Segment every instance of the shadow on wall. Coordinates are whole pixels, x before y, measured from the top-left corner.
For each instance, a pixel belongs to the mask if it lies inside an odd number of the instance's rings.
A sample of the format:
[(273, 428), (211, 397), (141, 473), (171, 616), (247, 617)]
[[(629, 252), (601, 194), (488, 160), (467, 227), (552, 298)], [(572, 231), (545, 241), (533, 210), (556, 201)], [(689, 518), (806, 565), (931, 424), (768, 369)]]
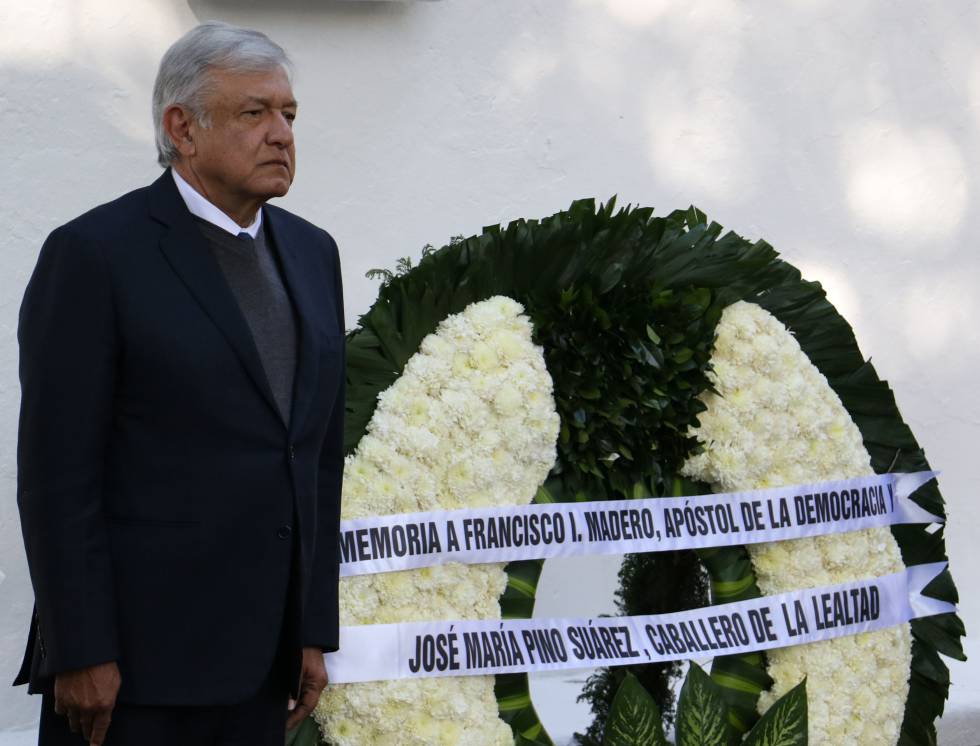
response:
[[(752, 16), (735, 0), (707, 0), (690, 10), (664, 0), (543, 0), (519, 5), (480, 3), (478, 14), (467, 3), (303, 0), (189, 0), (195, 16), (260, 26), (303, 59), (328, 59), (335, 68), (315, 71), (318, 95), (304, 97), (301, 127), (304, 169), (359, 176), (361, 189), (353, 195), (339, 184), (327, 187), (330, 210), (344, 214), (392, 203), (404, 214), (432, 215), (426, 239), (438, 244), (456, 230), (441, 231), (449, 203), (456, 221), (477, 225), (553, 211), (582, 196), (636, 195), (663, 210), (697, 203), (711, 217), (750, 237), (763, 236), (791, 254), (802, 245), (813, 271), (835, 273), (832, 299), (858, 299), (846, 309), (857, 323), (864, 295), (859, 279), (879, 272), (882, 262), (907, 261), (926, 266), (896, 334), (923, 335), (922, 308), (945, 283), (968, 286), (953, 269), (970, 242), (965, 219), (976, 197), (968, 164), (980, 158), (977, 136), (980, 108), (970, 104), (980, 87), (980, 64), (973, 79), (951, 72), (980, 62), (969, 3), (944, 3), (925, 14), (900, 7), (801, 0), (769, 8), (764, 16)], [(323, 212), (323, 186), (299, 180), (290, 199), (309, 200), (302, 212), (326, 225), (337, 223)], [(348, 264), (352, 299), (374, 297), (374, 285), (360, 279), (378, 261), (361, 252)], [(967, 311), (952, 306), (941, 313), (930, 339), (950, 341)], [(415, 253), (425, 240), (390, 247), (392, 257)], [(325, 144), (310, 158), (309, 141)]]
[[(421, 79), (434, 88), (431, 111), (457, 110), (480, 114), (508, 109), (528, 119), (523, 140), (506, 144), (539, 168), (546, 153), (561, 144), (550, 137), (570, 124), (583, 124), (593, 152), (574, 155), (603, 161), (606, 150), (642, 157), (655, 192), (678, 196), (677, 206), (693, 200), (713, 214), (712, 205), (745, 205), (784, 193), (798, 214), (848, 215), (874, 239), (923, 242), (950, 235), (962, 223), (969, 197), (964, 154), (951, 134), (936, 124), (934, 111), (963, 112), (962, 100), (949, 85), (927, 93), (930, 106), (922, 107), (922, 89), (909, 95), (907, 81), (922, 77), (920, 56), (908, 54), (908, 29), (896, 21), (914, 22), (926, 50), (949, 47), (948, 30), (962, 26), (954, 8), (938, 8), (926, 18), (882, 18), (881, 8), (863, 5), (831, 12), (823, 2), (796, 2), (773, 10), (764, 21), (754, 19), (732, 0), (707, 0), (694, 12), (682, 12), (662, 0), (585, 0), (533, 3), (530, 9), (481, 7), (481, 28), (493, 31), (474, 35), (462, 65), (452, 43), (467, 34), (447, 32), (463, 13), (450, 3), (290, 0), (272, 6), (263, 0), (189, 0), (199, 19), (217, 17), (262, 25), (285, 42), (317, 33), (326, 44), (348, 29), (317, 25), (317, 18), (363, 24), (365, 18), (377, 22), (376, 36), (391, 38), (392, 22), (412, 28), (415, 50), (427, 62)], [(945, 208), (942, 226), (910, 218), (916, 209)], [(455, 137), (447, 131), (442, 155), (451, 154), (467, 134), (465, 126)], [(369, 43), (363, 44), (364, 57), (350, 60), (350, 68), (377, 60)], [(419, 96), (409, 85), (400, 94), (389, 90), (389, 105), (397, 110), (400, 96)], [(494, 131), (482, 131), (478, 139), (490, 153), (495, 153)], [(821, 201), (800, 198), (830, 180), (838, 189), (821, 189)], [(840, 30), (842, 25), (861, 30), (862, 44)], [(463, 79), (475, 67), (486, 79)], [(415, 60), (401, 59), (398, 64), (416, 71)], [(457, 100), (452, 85), (464, 90), (468, 99)], [(343, 76), (358, 76), (358, 69), (343, 69)], [(309, 18), (310, 24), (295, 24), (296, 16)], [(440, 59), (425, 52), (442, 47)], [(512, 134), (502, 127), (498, 138)]]
[(150, 96), (146, 91), (145, 137), (136, 136), (129, 112), (128, 92), (81, 62), (35, 69), (28, 66), (0, 65), (0, 126), (17, 137), (5, 138), (0, 147), (0, 159), (4, 164), (0, 193), (3, 204), (4, 268), (0, 291), (0, 569), (6, 576), (0, 586), (0, 730), (24, 728), (36, 724), (39, 698), (28, 699), (25, 687), (10, 688), (22, 658), (33, 605), (33, 592), (28, 573), (16, 504), (16, 434), (20, 396), (17, 369), (18, 351), (16, 341), (17, 317), (23, 293), (44, 239), (54, 228), (98, 204), (145, 183), (159, 173), (148, 131)]

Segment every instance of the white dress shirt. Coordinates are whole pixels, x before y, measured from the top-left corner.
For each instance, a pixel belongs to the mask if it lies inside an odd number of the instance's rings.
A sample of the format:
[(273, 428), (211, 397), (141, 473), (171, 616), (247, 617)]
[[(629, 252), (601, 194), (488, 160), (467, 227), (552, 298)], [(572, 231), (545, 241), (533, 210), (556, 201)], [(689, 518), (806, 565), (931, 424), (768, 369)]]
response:
[(193, 188), (175, 169), (170, 169), (178, 190), (188, 209), (192, 214), (236, 236), (243, 232), (248, 233), (254, 240), (262, 224), (262, 212), (261, 207), (257, 212), (256, 217), (248, 227), (243, 228), (227, 215)]

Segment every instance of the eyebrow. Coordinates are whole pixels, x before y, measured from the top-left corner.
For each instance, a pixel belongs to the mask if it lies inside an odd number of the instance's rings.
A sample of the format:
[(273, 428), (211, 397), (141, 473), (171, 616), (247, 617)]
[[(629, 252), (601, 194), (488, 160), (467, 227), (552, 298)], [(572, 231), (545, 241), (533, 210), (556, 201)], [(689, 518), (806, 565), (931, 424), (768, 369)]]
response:
[[(263, 97), (251, 96), (247, 96), (246, 105), (250, 103), (257, 103), (269, 108), (272, 108), (272, 104), (271, 100)], [(298, 103), (295, 99), (291, 99), (283, 104), (281, 108), (298, 108)]]

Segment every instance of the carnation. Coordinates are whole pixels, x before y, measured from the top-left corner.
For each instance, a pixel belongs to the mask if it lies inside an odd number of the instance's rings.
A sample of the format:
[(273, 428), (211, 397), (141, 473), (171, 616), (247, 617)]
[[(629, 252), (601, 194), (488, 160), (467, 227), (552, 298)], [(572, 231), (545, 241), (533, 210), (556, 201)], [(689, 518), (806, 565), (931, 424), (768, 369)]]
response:
[[(493, 297), (445, 319), (434, 333), (426, 337), (398, 380), (382, 393), (366, 434), (345, 464), (342, 519), (409, 512), (529, 504), (555, 462), (559, 419), (541, 349), (531, 342), (532, 327), (519, 303), (504, 297)], [(314, 714), (326, 739), (336, 746), (389, 745), (396, 746), (500, 746), (514, 744), (510, 727), (499, 718), (493, 676), (412, 679), (327, 686)], [(500, 619), (499, 599), (508, 580), (501, 564), (467, 565), (452, 563), (415, 570), (343, 578), (340, 583), (340, 624), (353, 625), (458, 619)]]
[[(687, 460), (683, 474), (710, 483), (719, 491), (750, 490), (786, 484), (843, 479), (873, 474), (860, 432), (829, 384), (801, 349), (796, 340), (776, 318), (757, 305), (739, 301), (726, 309), (718, 325), (711, 376), (716, 392), (702, 396), (707, 408), (694, 432), (704, 450)], [(907, 624), (879, 631), (770, 651), (768, 657), (773, 686), (759, 698), (760, 713), (806, 676), (809, 708), (809, 743), (815, 746), (835, 746), (846, 743), (895, 746), (908, 694), (912, 638)], [(838, 584), (904, 570), (898, 546), (887, 528), (749, 546), (760, 590), (767, 595), (809, 587)]]

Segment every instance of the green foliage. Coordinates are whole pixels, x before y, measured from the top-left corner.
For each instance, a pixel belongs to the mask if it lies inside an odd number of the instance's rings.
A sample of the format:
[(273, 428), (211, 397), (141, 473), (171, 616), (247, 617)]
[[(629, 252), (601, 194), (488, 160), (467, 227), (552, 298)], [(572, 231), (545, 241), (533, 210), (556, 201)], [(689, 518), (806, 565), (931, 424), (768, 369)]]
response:
[[(704, 219), (694, 210), (654, 219), (649, 209), (615, 209), (615, 199), (596, 210), (594, 201), (584, 200), (544, 221), (516, 221), (503, 229), (493, 225), (478, 236), (455, 240), (436, 252), (426, 251), (416, 267), (406, 260), (385, 276), (376, 304), (362, 317), (360, 328), (348, 336), (348, 393), (345, 441), (348, 451), (355, 447), (372, 415), (378, 393), (393, 383), (426, 334), (431, 333), (442, 319), (494, 294), (508, 295), (525, 305), (555, 384), (555, 399), (563, 423), (559, 459), (546, 486), (553, 500), (596, 499), (662, 493), (665, 473), (675, 470), (695, 444), (686, 431), (703, 407), (696, 397), (707, 387), (706, 369), (713, 331), (722, 307), (726, 277), (721, 268), (740, 239), (730, 236), (718, 241), (719, 226), (699, 226), (692, 236), (687, 223)], [(510, 581), (500, 603), (505, 617), (530, 617), (541, 563), (510, 564)], [(683, 564), (661, 556), (650, 559), (654, 577), (670, 577), (680, 587), (702, 590), (691, 606), (704, 604), (702, 574), (692, 554)], [(705, 267), (688, 266), (683, 257), (693, 241), (718, 257), (716, 280), (699, 289), (694, 286)], [(643, 681), (659, 694), (669, 713), (673, 708), (667, 680), (677, 665), (665, 664), (642, 671)], [(520, 734), (536, 719), (528, 697), (526, 706), (501, 713)], [(673, 589), (652, 583), (650, 594), (667, 596)], [(526, 676), (507, 681), (509, 692), (526, 685)], [(615, 689), (608, 685), (605, 702), (610, 702)]]
[(502, 618), (509, 619), (527, 619), (532, 617), (537, 586), (543, 566), (545, 560), (522, 560), (509, 563), (505, 568), (508, 575), (508, 583), (500, 599)]
[[(931, 469), (923, 451), (902, 417), (888, 384), (879, 378), (872, 364), (863, 359), (850, 326), (827, 300), (820, 284), (804, 281), (797, 272), (753, 299), (773, 314), (793, 332), (807, 356), (826, 378), (860, 430), (875, 473), (924, 471)], [(898, 746), (931, 746), (936, 743), (935, 720), (943, 713), (950, 686), (949, 671), (938, 652), (960, 660), (965, 659), (960, 640), (965, 634), (963, 623), (955, 613), (913, 620), (911, 624), (913, 638), (910, 686)], [(894, 525), (891, 530), (897, 541), (906, 565), (947, 561), (943, 528), (931, 534), (926, 525)], [(934, 515), (945, 516), (944, 503), (936, 482), (932, 481), (916, 491), (912, 499)], [(947, 570), (926, 589), (930, 596), (955, 603), (958, 594)]]
[(759, 718), (756, 707), (760, 693), (768, 689), (774, 682), (767, 672), (766, 656), (761, 652), (717, 657), (712, 661), (711, 678), (717, 684), (728, 707), (728, 721), (733, 733), (740, 735), (748, 731)]
[(715, 327), (721, 311), (712, 292), (704, 288), (658, 289), (625, 281), (604, 290), (603, 276), (588, 278), (561, 291), (557, 304), (530, 308), (535, 331), (535, 342), (544, 348), (545, 359), (555, 384), (557, 410), (561, 417), (558, 463), (552, 475), (560, 476), (567, 491), (594, 499), (632, 497), (632, 487), (645, 480), (659, 491), (663, 489), (663, 474), (676, 472), (698, 443), (688, 433), (705, 407), (697, 397), (710, 386), (706, 374)]
[(726, 705), (719, 686), (695, 664), (691, 663), (680, 694), (676, 723), (676, 746), (727, 746), (730, 740)]
[[(373, 268), (367, 271), (364, 275), (369, 279), (381, 280), (382, 285), (387, 285), (395, 278), (406, 274), (414, 268), (414, 264), (411, 257), (400, 257), (396, 262), (396, 266), (394, 270), (390, 270), (385, 268)], [(422, 259), (435, 252), (435, 248), (430, 244), (426, 244), (421, 251)], [(456, 243), (464, 238), (461, 236), (453, 236), (450, 243)]]
[[(765, 653), (758, 652), (716, 657), (712, 663), (711, 676), (728, 708), (728, 725), (737, 737), (746, 733), (758, 719), (756, 705), (760, 693), (771, 686), (772, 680), (767, 672)], [(711, 603), (715, 605), (749, 600), (762, 596), (748, 552), (744, 545), (695, 550), (710, 579)], [(705, 485), (688, 479), (674, 478), (672, 485), (672, 496), (704, 494), (711, 490)]]
[[(820, 284), (807, 282), (765, 242), (751, 243), (711, 222), (694, 207), (655, 218), (651, 208), (615, 209), (615, 198), (597, 208), (594, 200), (581, 200), (549, 218), (486, 227), (480, 235), (455, 239), (439, 250), (425, 252), (417, 267), (405, 259), (393, 272), (377, 271), (384, 282), (376, 302), (347, 339), (348, 389), (345, 448), (352, 451), (366, 429), (379, 393), (395, 381), (421, 341), (445, 317), (498, 293), (521, 301), (534, 323), (538, 343), (543, 345), (563, 426), (558, 461), (545, 490), (555, 500), (593, 499), (640, 494), (664, 494), (671, 476), (695, 446), (685, 433), (698, 415), (714, 325), (723, 306), (741, 298), (761, 305), (786, 324), (812, 362), (824, 374), (862, 432), (876, 472), (929, 469), (924, 454), (901, 417), (889, 387), (864, 360), (848, 324), (827, 301)], [(938, 652), (962, 659), (963, 623), (954, 614), (913, 621), (913, 660), (910, 692), (899, 744), (914, 746), (935, 743), (934, 719), (942, 712), (949, 685), (949, 673)], [(743, 733), (753, 725), (758, 692), (769, 685), (762, 654), (715, 659), (711, 674), (729, 705), (728, 719), (734, 733)], [(711, 577), (712, 600), (717, 603), (759, 594), (744, 547), (700, 553)], [(929, 534), (923, 525), (892, 528), (907, 564), (946, 559), (943, 531)], [(503, 601), (505, 614), (530, 617), (540, 565), (511, 564), (512, 577)], [(524, 742), (538, 743), (537, 720), (529, 701), (510, 713)], [(934, 483), (919, 490), (914, 499), (933, 514), (944, 515), (942, 498)], [(955, 602), (955, 586), (947, 575), (927, 590), (937, 598)], [(611, 702), (612, 681), (599, 699)]]
[[(522, 302), (535, 323), (553, 321), (555, 334), (569, 331), (554, 314), (565, 298), (572, 314), (594, 307), (611, 316), (610, 331), (622, 320), (655, 361), (659, 347), (669, 369), (688, 374), (685, 346), (698, 366), (697, 350), (682, 324), (683, 318), (701, 319), (701, 326), (710, 336), (712, 314), (732, 300), (750, 295), (776, 283), (787, 268), (765, 242), (752, 244), (732, 233), (721, 236), (721, 226), (704, 223), (704, 214), (693, 208), (654, 218), (652, 208), (615, 208), (615, 198), (597, 208), (592, 199), (575, 201), (569, 209), (542, 220), (516, 220), (505, 227), (491, 225), (478, 235), (456, 240), (424, 257), (409, 271), (391, 273), (390, 280), (379, 289), (379, 298), (348, 337), (348, 391), (345, 442), (348, 452), (355, 447), (371, 418), (378, 394), (394, 382), (420, 343), (447, 316), (494, 295), (503, 294)], [(652, 306), (663, 303), (670, 332), (684, 334), (683, 338), (662, 335), (655, 324), (649, 325), (663, 343), (655, 343), (646, 331)], [(588, 398), (589, 387), (575, 388), (575, 395), (592, 406), (597, 400)], [(650, 367), (648, 356), (640, 349), (631, 352), (641, 366)], [(628, 304), (620, 314), (612, 299), (623, 299)]]
[(806, 692), (806, 679), (788, 692), (769, 708), (745, 739), (744, 746), (805, 746), (808, 742), (808, 716)]
[[(808, 739), (806, 684), (805, 680), (777, 700), (749, 732), (743, 743), (728, 727), (725, 705), (719, 688), (697, 665), (691, 663), (683, 686), (677, 715), (676, 746), (726, 746), (730, 743), (741, 743), (745, 746), (806, 746)], [(661, 714), (654, 700), (634, 676), (628, 674), (618, 688), (612, 704), (602, 746), (668, 746), (661, 724)]]
[(498, 675), (495, 679), (495, 694), (501, 719), (510, 726), (514, 734), (516, 743), (538, 746), (555, 746), (542, 725), (531, 700), (527, 674)]
[(628, 674), (619, 688), (613, 701), (605, 731), (603, 746), (668, 746), (661, 722), (661, 714), (654, 701), (634, 676)]
[(285, 746), (324, 746), (325, 742), (324, 743), (319, 727), (311, 715), (294, 728), (286, 733)]
[[(619, 574), (619, 587), (617, 591), (617, 612), (622, 615), (640, 615), (678, 612), (707, 605), (707, 580), (693, 551), (625, 555)], [(678, 661), (648, 664), (599, 669), (589, 677), (578, 700), (589, 702), (594, 718), (586, 732), (576, 734), (577, 741), (584, 746), (600, 746), (602, 740), (613, 699), (627, 676), (634, 676), (654, 700), (666, 724), (673, 722), (674, 698), (670, 682), (679, 676), (682, 664)]]

